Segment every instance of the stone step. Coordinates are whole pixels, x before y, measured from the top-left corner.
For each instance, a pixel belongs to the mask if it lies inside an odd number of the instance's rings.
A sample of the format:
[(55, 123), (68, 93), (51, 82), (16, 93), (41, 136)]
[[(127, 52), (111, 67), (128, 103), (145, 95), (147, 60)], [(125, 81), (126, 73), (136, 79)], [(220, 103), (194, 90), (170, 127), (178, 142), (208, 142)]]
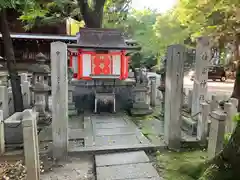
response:
[(161, 180), (157, 172), (150, 162), (149, 159), (144, 151), (137, 151), (133, 152), (129, 152), (115, 153), (109, 154), (95, 155), (96, 172), (97, 178), (99, 180), (119, 180), (134, 179), (143, 180), (147, 179), (154, 180)]
[(141, 102), (137, 103), (134, 103), (133, 106), (134, 109), (149, 109), (150, 107), (150, 105), (144, 102), (140, 103)]
[(196, 121), (189, 117), (182, 116), (182, 127), (181, 127), (183, 131), (189, 135), (196, 135), (197, 133), (197, 121)]
[(68, 109), (68, 115), (71, 116), (77, 116), (78, 115), (78, 111), (75, 109), (71, 110), (73, 109)]

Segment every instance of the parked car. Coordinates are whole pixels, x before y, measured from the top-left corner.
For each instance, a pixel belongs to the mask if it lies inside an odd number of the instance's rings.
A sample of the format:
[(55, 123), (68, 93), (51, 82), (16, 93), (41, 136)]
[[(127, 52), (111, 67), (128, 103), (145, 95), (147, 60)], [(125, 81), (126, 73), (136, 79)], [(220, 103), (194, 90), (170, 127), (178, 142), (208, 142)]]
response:
[[(226, 76), (226, 72), (224, 68), (225, 67), (219, 66), (210, 66), (208, 69), (208, 79), (210, 79), (214, 81), (219, 80), (223, 82), (225, 82), (227, 78)], [(195, 72), (191, 71), (190, 71), (189, 75), (191, 76), (191, 80), (193, 80), (195, 75)]]

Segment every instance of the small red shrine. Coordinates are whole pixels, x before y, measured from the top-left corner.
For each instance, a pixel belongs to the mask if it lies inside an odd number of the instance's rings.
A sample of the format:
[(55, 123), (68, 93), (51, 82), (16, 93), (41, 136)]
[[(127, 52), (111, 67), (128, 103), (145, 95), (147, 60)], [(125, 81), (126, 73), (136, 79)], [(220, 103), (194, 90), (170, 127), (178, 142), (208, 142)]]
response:
[(70, 67), (72, 67), (74, 71), (74, 78), (87, 80), (96, 79), (118, 79), (123, 80), (128, 78), (128, 65), (129, 57), (125, 54), (129, 50), (138, 50), (139, 48), (133, 46), (129, 46), (126, 44), (122, 34), (120, 31), (113, 29), (101, 29), (81, 28), (77, 38), (78, 47), (79, 49), (71, 51), (70, 58)]

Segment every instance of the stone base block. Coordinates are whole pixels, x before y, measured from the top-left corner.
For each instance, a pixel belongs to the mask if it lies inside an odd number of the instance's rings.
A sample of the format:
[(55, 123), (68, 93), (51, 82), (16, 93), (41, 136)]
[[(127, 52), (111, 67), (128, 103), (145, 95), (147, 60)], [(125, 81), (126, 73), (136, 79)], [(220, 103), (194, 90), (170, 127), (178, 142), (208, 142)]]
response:
[(23, 117), (23, 116), (22, 112), (16, 112), (11, 116), (7, 118), (4, 122), (4, 127), (5, 143), (8, 144), (22, 144), (23, 142), (23, 130), (21, 122)]
[(12, 122), (8, 123), (5, 123), (4, 128), (5, 142), (7, 145), (14, 144), (22, 144), (23, 142), (23, 130), (20, 119), (19, 121)]
[(189, 117), (190, 118), (182, 116), (182, 130), (183, 130), (189, 135), (196, 135), (197, 133), (197, 122), (193, 120)]
[(148, 115), (153, 113), (153, 110), (151, 109), (138, 109), (132, 108), (134, 109), (130, 109), (132, 110), (130, 111), (132, 116), (141, 116)]

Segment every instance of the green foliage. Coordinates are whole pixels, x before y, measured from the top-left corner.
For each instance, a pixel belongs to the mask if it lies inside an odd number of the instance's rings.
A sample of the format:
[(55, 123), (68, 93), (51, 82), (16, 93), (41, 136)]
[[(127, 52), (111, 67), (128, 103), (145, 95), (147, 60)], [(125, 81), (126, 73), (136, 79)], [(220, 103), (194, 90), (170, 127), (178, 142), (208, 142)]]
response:
[(168, 13), (158, 16), (156, 22), (154, 26), (154, 29), (158, 39), (160, 42), (160, 49), (161, 54), (164, 54), (168, 46), (174, 44), (184, 44), (185, 40), (189, 37), (189, 30), (181, 24), (174, 12), (168, 12)]
[(159, 52), (160, 42), (156, 35), (156, 34), (153, 27), (156, 21), (157, 16), (160, 15), (156, 12), (148, 9), (144, 9), (146, 10), (133, 10), (119, 23), (115, 24), (109, 23), (105, 24), (105, 27), (112, 28), (117, 28), (123, 30), (126, 36), (131, 39), (131, 38), (135, 40), (140, 44), (142, 48), (140, 52), (134, 53), (133, 53), (131, 57), (133, 67), (139, 67), (141, 63), (142, 64), (146, 65), (147, 67), (151, 67), (157, 64), (159, 59)]
[(224, 135), (224, 145), (226, 146), (228, 143), (231, 137), (232, 133), (228, 133)]
[(233, 121), (237, 123), (240, 122), (240, 113), (238, 113), (233, 117)]
[(180, 0), (175, 10), (178, 15), (178, 19), (182, 24), (187, 25), (188, 29), (192, 32), (192, 36), (195, 37), (203, 35), (209, 35), (214, 36), (218, 43), (223, 41), (226, 42), (233, 39), (240, 31), (240, 26), (239, 11), (240, 5), (239, 0), (208, 0), (204, 1), (194, 0)]
[[(82, 20), (82, 15), (78, 4), (77, 1), (67, 0), (52, 0), (54, 1), (33, 4), (28, 10), (24, 12), (20, 18), (22, 21), (26, 23), (26, 28), (28, 29), (34, 27), (32, 26), (36, 26), (44, 24), (55, 24), (65, 20), (70, 17), (77, 20), (81, 21)], [(120, 24), (121, 22), (126, 16), (128, 12), (129, 8), (129, 4), (132, 0), (119, 0), (121, 1), (113, 0), (107, 0), (104, 7), (104, 16), (103, 20), (104, 24), (111, 24), (112, 26), (116, 24)], [(94, 4), (96, 0), (92, 0), (87, 2), (91, 10), (95, 10), (93, 8), (93, 4)]]

